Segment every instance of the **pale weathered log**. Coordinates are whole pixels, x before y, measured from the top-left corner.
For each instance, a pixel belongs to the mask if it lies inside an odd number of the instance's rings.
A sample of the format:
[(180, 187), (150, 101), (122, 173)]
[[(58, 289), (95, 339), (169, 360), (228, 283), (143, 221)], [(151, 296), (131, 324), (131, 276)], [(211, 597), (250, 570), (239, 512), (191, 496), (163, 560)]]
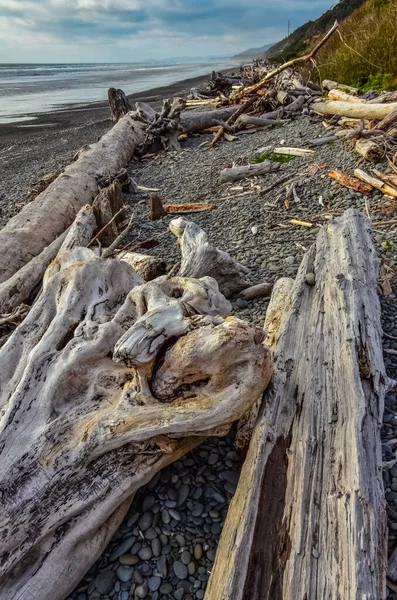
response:
[(337, 82), (329, 80), (323, 80), (321, 86), (326, 90), (330, 90), (339, 89), (344, 91), (350, 94), (354, 95), (358, 93), (358, 89), (347, 85), (341, 84)]
[(381, 122), (377, 124), (376, 129), (386, 131), (391, 129), (397, 122), (397, 108), (396, 106), (395, 110), (387, 115)]
[(150, 281), (160, 276), (165, 274), (166, 268), (166, 262), (159, 257), (132, 252), (122, 253), (121, 259), (131, 265), (136, 272), (142, 277), (144, 281)]
[(387, 195), (396, 198), (397, 196), (397, 190), (384, 181), (377, 178), (369, 175), (361, 169), (356, 169), (354, 172), (355, 177), (364, 182), (370, 185), (374, 188), (378, 189)]
[(341, 90), (336, 88), (331, 90), (328, 95), (328, 99), (334, 101), (340, 101), (356, 103), (363, 103), (367, 102), (363, 98), (359, 98), (357, 95), (353, 95)]
[(397, 103), (383, 104), (356, 103), (336, 101), (330, 101), (328, 102), (320, 102), (312, 104), (312, 109), (317, 113), (323, 115), (336, 115), (361, 119), (367, 119), (380, 120), (384, 119), (394, 111), (397, 109)]
[(180, 119), (181, 132), (184, 133), (200, 131), (219, 124), (219, 121), (226, 121), (235, 113), (239, 106), (229, 106), (226, 107), (209, 111), (202, 111), (186, 112), (181, 114)]
[(270, 295), (274, 284), (264, 282), (251, 287), (244, 290), (239, 294), (243, 299), (247, 300), (251, 300), (258, 297), (265, 297)]
[(217, 281), (220, 291), (227, 297), (252, 285), (247, 276), (249, 272), (247, 268), (235, 261), (229, 254), (218, 249), (209, 243), (207, 234), (196, 224), (181, 217), (171, 221), (169, 226), (171, 231), (177, 238), (182, 253), (181, 263), (178, 275), (182, 277), (192, 277), (199, 278), (205, 275), (209, 275)]
[(108, 93), (108, 98), (110, 109), (111, 120), (117, 122), (131, 110), (131, 106), (123, 90), (114, 88), (109, 88)]
[(45, 271), (50, 263), (55, 258), (67, 235), (68, 230), (57, 238), (37, 256), (35, 257), (4, 282), (0, 284), (0, 314), (8, 313), (22, 303), (26, 302), (32, 292), (42, 281)]
[(137, 146), (144, 141), (143, 127), (128, 115), (121, 119), (112, 129), (86, 151), (73, 163), (69, 165), (61, 175), (30, 203), (23, 208), (0, 232), (0, 283), (8, 279), (35, 256), (39, 254), (70, 226), (79, 210), (87, 203), (91, 204), (98, 192), (97, 180), (104, 174), (116, 174), (118, 170), (129, 162)]
[(280, 163), (264, 160), (263, 162), (256, 164), (244, 165), (244, 166), (228, 168), (223, 169), (220, 174), (220, 181), (224, 183), (226, 182), (235, 181), (251, 177), (259, 176), (277, 172), (280, 168)]
[[(385, 394), (389, 389), (382, 354), (382, 330), (377, 286), (380, 263), (372, 240), (370, 223), (366, 216), (354, 210), (350, 210), (322, 228), (315, 244), (305, 256), (291, 290), (276, 307), (281, 326), (276, 325), (275, 370), (263, 402), (236, 493), (230, 506), (206, 594), (206, 600), (268, 600), (295, 599), (319, 600), (342, 598), (348, 600), (385, 598), (386, 570), (386, 516), (381, 467), (382, 461), (380, 434)], [(309, 286), (306, 282), (307, 272), (315, 272), (315, 286)]]
[[(160, 278), (143, 285), (126, 261), (98, 259), (93, 251), (81, 247), (60, 252), (45, 274), (43, 291), (29, 313), (0, 351), (0, 487), (1, 507), (0, 548), (2, 571), (0, 594), (2, 600), (64, 600), (103, 550), (126, 512), (136, 490), (148, 481), (162, 467), (179, 457), (208, 435), (222, 435), (261, 395), (271, 373), (269, 353), (263, 345), (263, 332), (236, 318), (223, 319), (231, 309), (213, 279)], [(161, 351), (161, 361), (154, 360)]]
[(375, 142), (369, 139), (362, 138), (358, 140), (355, 144), (355, 151), (359, 153), (365, 160), (369, 161), (376, 162), (382, 159), (384, 155), (383, 149), (378, 146)]

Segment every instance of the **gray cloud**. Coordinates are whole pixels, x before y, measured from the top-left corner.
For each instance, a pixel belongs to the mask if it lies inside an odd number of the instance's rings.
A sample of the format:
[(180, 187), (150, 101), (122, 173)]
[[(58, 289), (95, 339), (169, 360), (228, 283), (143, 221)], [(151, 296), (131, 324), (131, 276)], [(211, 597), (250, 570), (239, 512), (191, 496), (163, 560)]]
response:
[[(0, 35), (5, 44), (6, 54), (18, 53), (16, 60), (21, 60), (20, 54), (28, 44), (35, 53), (40, 48), (53, 43), (55, 51), (72, 43), (82, 46), (97, 44), (99, 53), (101, 44), (114, 46), (111, 51), (113, 61), (119, 48), (120, 60), (126, 59), (121, 56), (122, 48), (129, 47), (138, 53), (140, 59), (146, 55), (155, 56), (160, 50), (163, 55), (197, 55), (207, 48), (207, 54), (214, 53), (224, 54), (236, 52), (248, 46), (260, 45), (277, 40), (285, 34), (287, 19), (291, 20), (292, 27), (297, 27), (310, 18), (315, 18), (330, 7), (330, 0), (201, 0), (0, 0)], [(11, 48), (19, 36), (22, 42), (21, 49)], [(158, 43), (162, 48), (155, 48)]]

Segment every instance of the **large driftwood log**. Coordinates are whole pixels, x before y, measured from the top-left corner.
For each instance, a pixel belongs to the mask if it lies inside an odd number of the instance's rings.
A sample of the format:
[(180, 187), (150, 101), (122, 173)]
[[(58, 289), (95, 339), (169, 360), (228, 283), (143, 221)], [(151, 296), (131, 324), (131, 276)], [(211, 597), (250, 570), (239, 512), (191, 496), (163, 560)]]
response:
[[(382, 458), (380, 440), (384, 396), (388, 388), (382, 353), (382, 332), (377, 285), (379, 265), (368, 219), (359, 211), (350, 210), (321, 229), (315, 244), (304, 257), (295, 282), (275, 284), (271, 315), (267, 315), (268, 342), (275, 345), (275, 370), (263, 402), (236, 493), (230, 506), (206, 595), (206, 600), (266, 600), (297, 599), (318, 600), (342, 598), (348, 600), (385, 598), (386, 553), (386, 514), (381, 472)], [(315, 286), (309, 286), (306, 282), (307, 272), (315, 272)]]
[(127, 114), (115, 126), (96, 143), (91, 145), (75, 162), (69, 165), (61, 175), (19, 213), (9, 221), (0, 232), (0, 283), (5, 281), (33, 258), (38, 255), (71, 225), (78, 211), (87, 203), (91, 204), (98, 192), (98, 180), (103, 174), (112, 175), (129, 162), (137, 145), (143, 142), (144, 136), (142, 126)]
[[(0, 351), (0, 491), (1, 505), (0, 550), (2, 570), (0, 593), (2, 600), (63, 600), (101, 553), (126, 512), (136, 490), (151, 478), (155, 472), (187, 451), (206, 436), (222, 434), (261, 396), (270, 376), (269, 354), (263, 344), (264, 333), (237, 319), (223, 319), (229, 312), (230, 306), (211, 277), (194, 279), (164, 277), (143, 285), (128, 263), (118, 260), (103, 260), (88, 248), (77, 247), (61, 251), (46, 272), (42, 292), (28, 315)], [(68, 242), (75, 243), (76, 237), (70, 234)]]
[(234, 260), (229, 254), (218, 249), (209, 243), (207, 234), (198, 226), (194, 223), (181, 217), (171, 221), (169, 227), (173, 234), (176, 235), (181, 250), (182, 256), (181, 263), (178, 275), (182, 277), (190, 277), (199, 278), (205, 275), (213, 277), (218, 283), (220, 291), (227, 297), (233, 293), (238, 292), (252, 285), (247, 277), (249, 270), (245, 267)]
[(312, 104), (312, 109), (317, 113), (323, 115), (338, 115), (344, 117), (351, 117), (361, 119), (383, 120), (395, 110), (397, 109), (397, 103), (382, 104), (357, 103), (338, 101), (330, 101), (328, 102), (320, 102)]
[(41, 252), (38, 256), (34, 258), (4, 283), (0, 284), (0, 315), (11, 311), (26, 301), (32, 293), (42, 282), (44, 274), (48, 266), (58, 253), (58, 252), (78, 246), (87, 246), (91, 240), (95, 226), (95, 219), (91, 205), (86, 205), (78, 213), (72, 226)]

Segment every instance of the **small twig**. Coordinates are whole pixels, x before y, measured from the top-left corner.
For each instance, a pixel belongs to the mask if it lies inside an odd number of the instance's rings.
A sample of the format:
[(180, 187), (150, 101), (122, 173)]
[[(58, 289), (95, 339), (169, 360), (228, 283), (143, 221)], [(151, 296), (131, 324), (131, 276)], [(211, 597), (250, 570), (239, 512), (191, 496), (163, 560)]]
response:
[(87, 247), (90, 247), (98, 238), (107, 228), (117, 217), (120, 213), (127, 209), (124, 205), (114, 216), (113, 216), (91, 240)]

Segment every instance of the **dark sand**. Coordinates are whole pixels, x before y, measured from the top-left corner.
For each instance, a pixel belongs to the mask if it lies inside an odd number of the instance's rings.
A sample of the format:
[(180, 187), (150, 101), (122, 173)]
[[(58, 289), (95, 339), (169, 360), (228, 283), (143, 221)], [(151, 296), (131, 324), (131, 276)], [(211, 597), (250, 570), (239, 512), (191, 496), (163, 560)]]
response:
[[(45, 174), (65, 166), (71, 161), (76, 151), (86, 144), (97, 141), (112, 125), (109, 116), (108, 102), (96, 102), (83, 107), (70, 107), (52, 112), (36, 114), (37, 118), (30, 122), (19, 122), (7, 124), (0, 124), (0, 180), (2, 184), (0, 188), (0, 226), (4, 226), (9, 219), (18, 212), (26, 200), (26, 196), (31, 183), (39, 179)], [(187, 94), (192, 87), (200, 87), (210, 77), (208, 76), (184, 80), (177, 83), (128, 96), (131, 101), (147, 101), (157, 109), (163, 99), (180, 94)]]

